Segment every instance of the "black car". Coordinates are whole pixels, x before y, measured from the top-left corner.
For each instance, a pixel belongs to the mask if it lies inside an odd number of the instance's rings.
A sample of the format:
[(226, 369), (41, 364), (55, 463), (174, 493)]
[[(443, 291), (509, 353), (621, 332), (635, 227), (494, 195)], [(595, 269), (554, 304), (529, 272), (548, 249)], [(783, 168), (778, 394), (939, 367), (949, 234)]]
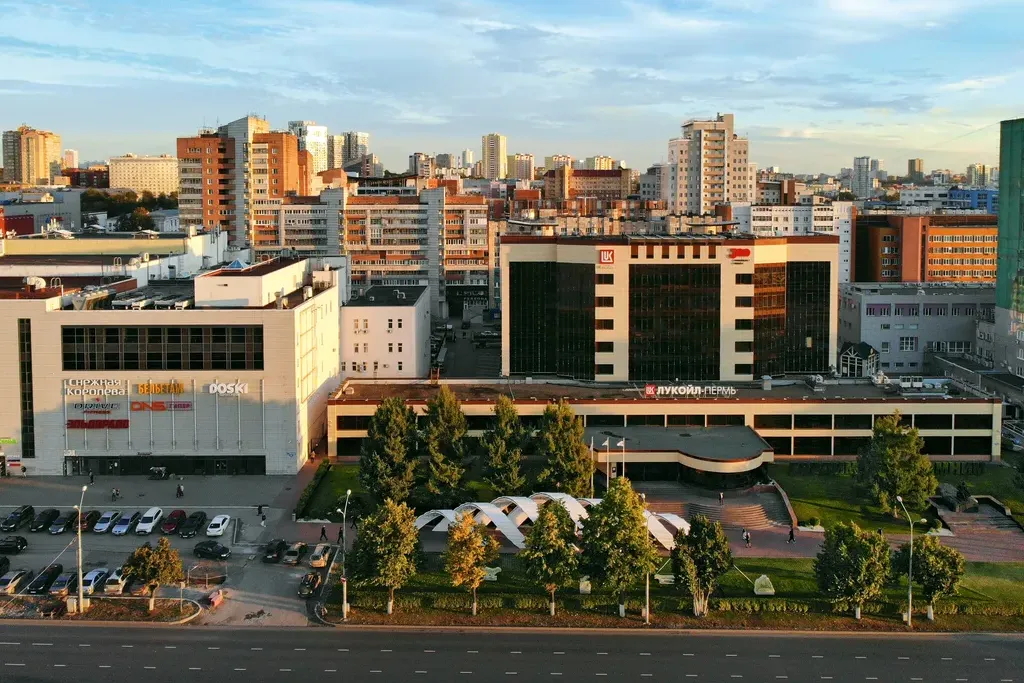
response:
[(39, 572), (29, 585), (26, 591), (27, 593), (37, 595), (48, 593), (51, 586), (61, 574), (64, 567), (60, 564), (53, 564), (46, 567)]
[(49, 528), (60, 515), (59, 510), (50, 508), (42, 511), (38, 513), (32, 522), (29, 528), (30, 532), (39, 532)]
[(71, 510), (61, 514), (49, 527), (49, 533), (54, 535), (63, 533), (78, 523), (78, 510)]
[(225, 560), (229, 558), (231, 553), (230, 549), (212, 540), (199, 542), (194, 548), (194, 556), (202, 558), (220, 560)]
[(6, 574), (10, 569), (10, 559), (4, 556), (0, 556), (0, 575)]
[(317, 572), (308, 572), (302, 579), (298, 590), (298, 594), (300, 597), (307, 598), (312, 597), (315, 592), (322, 582), (321, 574)]
[(31, 522), (34, 517), (35, 513), (33, 506), (29, 505), (24, 505), (17, 508), (6, 517), (0, 525), (0, 530), (5, 531), (15, 531), (24, 524)]
[(93, 510), (87, 512), (79, 517), (79, 526), (82, 531), (92, 531), (101, 517), (101, 513), (97, 510)]
[(288, 544), (282, 539), (273, 539), (266, 545), (262, 561), (266, 563), (272, 563), (279, 562), (288, 546)]
[(190, 514), (189, 516), (181, 526), (178, 533), (181, 538), (191, 538), (196, 536), (199, 531), (205, 528), (207, 517), (206, 513), (201, 511), (197, 511)]
[(18, 554), (28, 546), (28, 543), (26, 538), (22, 536), (8, 536), (0, 540), (0, 553), (7, 554)]

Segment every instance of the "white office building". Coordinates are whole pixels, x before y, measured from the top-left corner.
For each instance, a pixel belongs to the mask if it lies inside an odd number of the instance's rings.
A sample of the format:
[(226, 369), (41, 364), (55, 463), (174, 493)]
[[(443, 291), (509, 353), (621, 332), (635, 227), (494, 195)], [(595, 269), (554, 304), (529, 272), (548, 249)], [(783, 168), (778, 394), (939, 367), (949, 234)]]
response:
[(870, 157), (864, 156), (854, 158), (853, 170), (851, 180), (851, 192), (859, 199), (869, 199), (873, 194), (873, 177), (871, 171), (871, 161)]
[(138, 156), (131, 154), (117, 157), (111, 157), (109, 161), (109, 183), (111, 188), (131, 190), (139, 194), (147, 191), (155, 195), (179, 192), (179, 161), (176, 157), (167, 155), (154, 156)]
[(497, 133), (493, 133), (482, 136), (482, 165), (483, 177), (490, 180), (505, 179), (508, 173), (507, 162), (507, 140), (505, 136)]
[(731, 202), (750, 202), (756, 200), (756, 166), (749, 160), (749, 140), (734, 133), (734, 114), (720, 114), (713, 120), (689, 120), (682, 125), (682, 137), (671, 139), (668, 144), (668, 176), (662, 187), (669, 210), (675, 213), (703, 214), (711, 212), (716, 205)]
[(361, 296), (352, 298), (341, 310), (341, 325), (343, 340), (341, 351), (341, 378), (419, 379), (427, 377), (430, 369), (430, 322), (429, 297), (425, 286), (399, 287), (378, 286), (367, 289)]

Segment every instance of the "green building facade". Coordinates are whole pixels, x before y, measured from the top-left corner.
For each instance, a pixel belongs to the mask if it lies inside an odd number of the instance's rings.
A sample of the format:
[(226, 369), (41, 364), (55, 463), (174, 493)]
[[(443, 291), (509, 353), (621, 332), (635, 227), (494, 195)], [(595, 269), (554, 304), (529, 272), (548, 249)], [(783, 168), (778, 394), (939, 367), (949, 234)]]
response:
[(1000, 200), (998, 230), (998, 262), (996, 307), (1009, 311), (1010, 316), (1011, 332), (1016, 332), (1024, 323), (1024, 189), (1021, 184), (1024, 173), (1024, 118), (1001, 122), (1000, 163)]

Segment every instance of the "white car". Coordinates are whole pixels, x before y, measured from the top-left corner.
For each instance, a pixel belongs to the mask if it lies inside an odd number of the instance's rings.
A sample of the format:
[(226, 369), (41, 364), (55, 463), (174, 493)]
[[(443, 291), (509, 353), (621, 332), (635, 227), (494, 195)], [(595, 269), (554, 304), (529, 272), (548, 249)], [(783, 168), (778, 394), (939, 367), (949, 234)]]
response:
[(309, 565), (314, 568), (319, 568), (326, 567), (330, 557), (331, 549), (330, 544), (325, 543), (321, 543), (316, 545), (309, 561)]
[(99, 568), (90, 571), (84, 577), (82, 583), (82, 587), (84, 595), (92, 595), (98, 590), (102, 591), (103, 583), (110, 571), (106, 568)]
[(206, 530), (206, 536), (211, 537), (218, 537), (224, 534), (230, 521), (230, 516), (226, 515), (217, 515), (211, 521)]
[(108, 594), (119, 595), (123, 593), (127, 578), (124, 574), (123, 567), (119, 567), (105, 579), (103, 586), (103, 593)]
[(146, 511), (136, 526), (136, 534), (141, 535), (146, 535), (151, 533), (158, 526), (162, 519), (163, 515), (162, 509), (157, 507), (153, 507)]

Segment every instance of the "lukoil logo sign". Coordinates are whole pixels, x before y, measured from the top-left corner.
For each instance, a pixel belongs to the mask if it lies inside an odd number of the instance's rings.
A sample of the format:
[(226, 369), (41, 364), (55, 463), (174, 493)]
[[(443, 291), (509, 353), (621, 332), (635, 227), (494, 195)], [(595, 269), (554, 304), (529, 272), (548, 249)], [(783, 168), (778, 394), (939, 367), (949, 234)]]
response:
[(695, 398), (718, 397), (731, 397), (737, 394), (737, 387), (713, 385), (662, 385), (646, 384), (644, 390), (644, 397), (649, 398), (674, 397), (691, 397)]
[(615, 253), (613, 249), (600, 249), (598, 253), (598, 263), (602, 265), (613, 265), (615, 261)]
[(215, 395), (222, 395), (226, 396), (244, 394), (248, 394), (248, 383), (237, 382), (231, 383), (211, 383), (208, 388), (209, 393)]

